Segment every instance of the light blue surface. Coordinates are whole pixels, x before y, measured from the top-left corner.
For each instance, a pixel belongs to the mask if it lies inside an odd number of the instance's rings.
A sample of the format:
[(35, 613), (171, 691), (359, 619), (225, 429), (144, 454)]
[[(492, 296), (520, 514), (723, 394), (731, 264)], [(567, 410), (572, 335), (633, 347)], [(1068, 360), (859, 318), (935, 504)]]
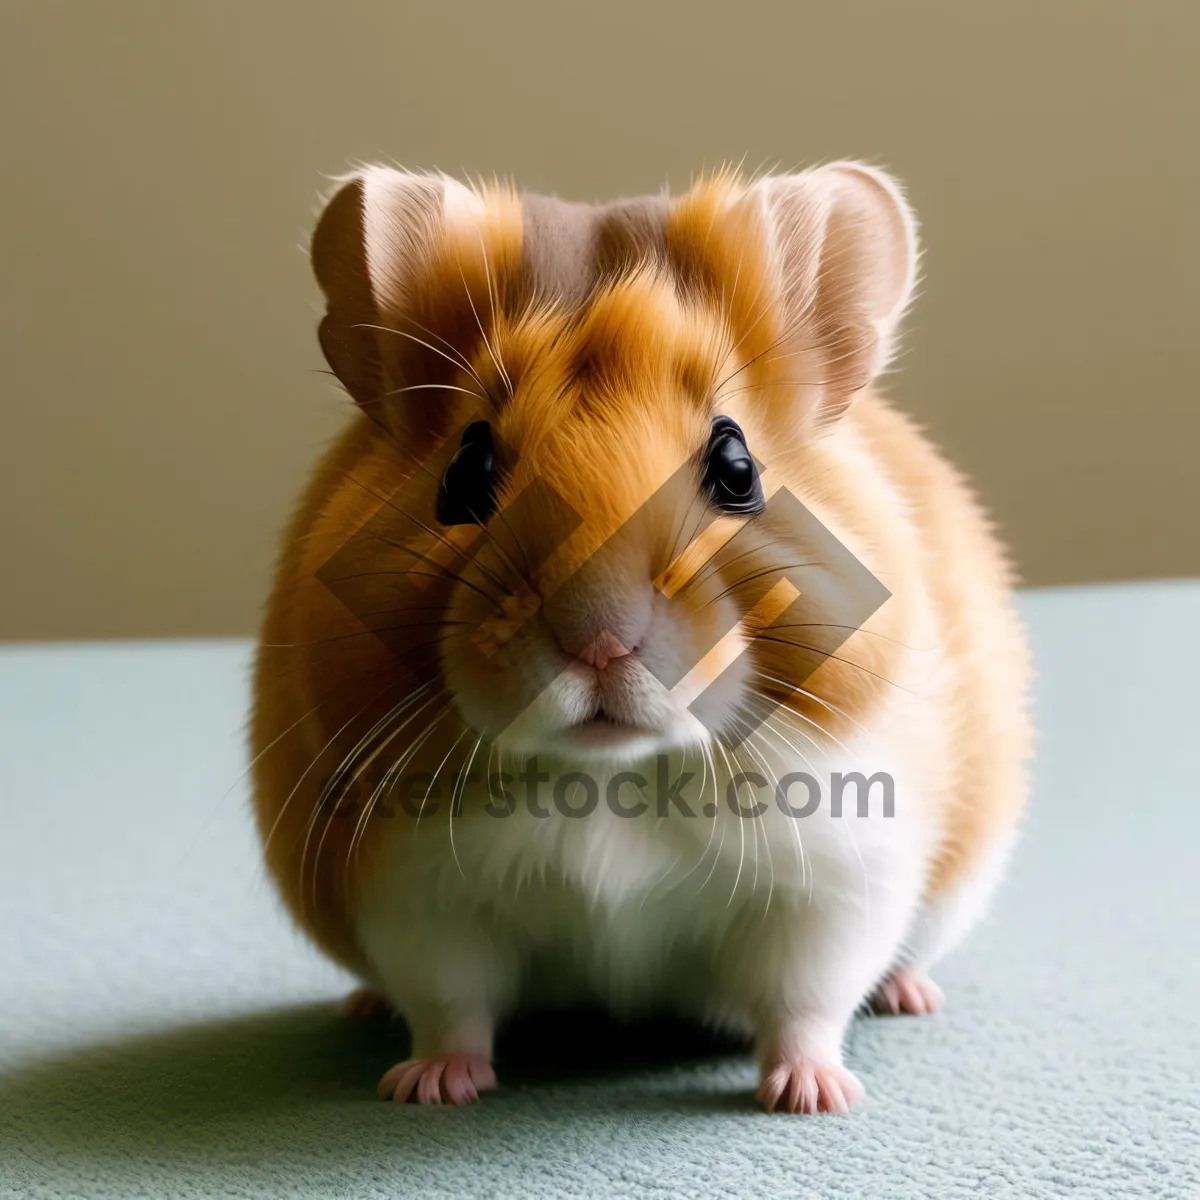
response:
[(847, 1057), (868, 1088), (863, 1106), (848, 1118), (763, 1117), (752, 1105), (754, 1070), (748, 1055), (724, 1054), (671, 1066), (653, 1062), (507, 1087), (463, 1111), (382, 1104), (372, 1084), (397, 1051), (379, 1025), (339, 1022), (328, 1009), (346, 981), (305, 946), (283, 920), (257, 858), (241, 771), (248, 646), (237, 642), (14, 648), (0, 652), (0, 1188), (1, 1195), (625, 1196), (1200, 1195), (1200, 792), (1196, 749), (1200, 724), (1200, 583), (1033, 592), (1022, 599), (1036, 646), (1040, 740), (1034, 803), (1011, 874), (990, 920), (939, 973), (948, 1007), (936, 1018), (860, 1020), (851, 1032)]

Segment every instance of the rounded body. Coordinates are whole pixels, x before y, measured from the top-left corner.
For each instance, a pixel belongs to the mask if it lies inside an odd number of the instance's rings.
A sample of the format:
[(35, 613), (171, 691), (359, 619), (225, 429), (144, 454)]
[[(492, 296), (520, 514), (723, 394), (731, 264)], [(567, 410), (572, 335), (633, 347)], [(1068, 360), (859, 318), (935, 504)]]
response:
[[(387, 1090), (441, 1099), (472, 1098), (479, 1078), (455, 1064), (488, 1060), (495, 1024), (521, 1007), (598, 999), (620, 1014), (664, 1007), (754, 1035), (768, 1107), (843, 1108), (858, 1090), (840, 1060), (845, 1023), (874, 994), (895, 1010), (935, 1007), (925, 970), (972, 926), (998, 882), (1024, 805), (1029, 661), (1005, 557), (965, 483), (916, 427), (865, 385), (808, 423), (790, 421), (783, 406), (798, 388), (778, 362), (781, 298), (754, 322), (730, 312), (708, 409), (679, 398), (711, 340), (698, 307), (673, 310), (661, 279), (633, 273), (586, 303), (597, 328), (504, 325), (504, 266), (529, 258), (529, 208), (519, 255), (494, 208), (481, 238), (489, 281), (473, 311), (484, 340), (446, 389), (474, 393), (491, 360), (509, 393), (489, 420), (502, 477), (494, 518), (443, 528), (455, 482), (444, 430), (402, 431), (365, 407), (319, 466), (288, 530), (257, 657), (252, 735), (256, 808), (269, 866), (291, 913), (325, 950), (385, 996), (413, 1028), (414, 1055)], [(680, 480), (701, 479), (714, 510), (713, 445), (732, 423), (761, 476), (754, 514), (695, 511), (666, 493)], [(631, 359), (624, 391), (610, 377), (557, 418), (544, 379), (570, 337), (576, 374)], [(669, 213), (663, 238), (681, 275), (686, 254), (712, 251), (688, 226), (730, 211), (709, 196), (716, 209)], [(429, 352), (464, 343), (426, 313), (409, 327)], [(692, 472), (687, 447), (702, 444), (715, 410), (707, 460)], [(667, 364), (659, 383), (631, 397), (660, 355)], [(619, 343), (640, 320), (648, 330), (636, 351)], [(740, 389), (720, 378), (736, 363)]]

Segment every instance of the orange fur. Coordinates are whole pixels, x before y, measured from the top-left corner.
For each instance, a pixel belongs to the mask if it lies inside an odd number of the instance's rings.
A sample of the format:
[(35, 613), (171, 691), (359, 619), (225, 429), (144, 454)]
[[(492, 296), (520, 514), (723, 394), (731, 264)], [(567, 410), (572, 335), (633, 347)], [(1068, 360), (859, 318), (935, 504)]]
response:
[[(913, 424), (865, 385), (880, 363), (866, 314), (837, 277), (838, 255), (798, 268), (811, 285), (802, 298), (790, 297), (780, 277), (786, 249), (771, 242), (760, 192), (730, 174), (702, 182), (670, 210), (661, 257), (641, 256), (598, 278), (582, 305), (541, 293), (522, 280), (521, 202), (508, 188), (487, 188), (458, 199), (456, 221), (440, 223), (429, 209), (394, 278), (366, 287), (379, 270), (363, 257), (356, 195), (336, 199), (313, 248), (317, 271), (331, 303), (323, 340), (362, 410), (319, 465), (287, 530), (256, 665), (253, 729), (255, 800), (269, 867), (292, 914), (334, 958), (369, 977), (355, 940), (352, 908), (383, 842), (410, 817), (339, 817), (318, 804), (323, 786), (357, 740), (397, 702), (392, 652), (369, 628), (386, 629), (393, 573), (450, 554), (433, 519), (439, 442), (473, 416), (486, 416), (516, 457), (500, 501), (513, 526), (476, 539), (462, 576), (486, 591), (498, 576), (544, 598), (703, 444), (711, 414), (728, 413), (741, 424), (776, 485), (789, 487), (888, 587), (893, 597), (806, 681), (806, 692), (779, 697), (838, 737), (865, 723), (895, 686), (906, 650), (943, 646), (950, 676), (928, 703), (944, 753), (941, 789), (928, 800), (940, 808), (941, 841), (929, 876), (929, 895), (946, 894), (1014, 824), (1022, 807), (1029, 740), (1025, 695), (1028, 667), (1004, 555), (965, 483)], [(406, 615), (436, 641), (426, 681), (436, 697), (459, 630), (476, 630), (490, 619), (490, 604), (478, 593), (432, 577), (423, 585), (429, 610)], [(429, 731), (412, 764), (432, 771), (463, 729), (460, 716), (431, 702), (398, 739), (350, 782), (347, 794), (368, 802), (395, 753)], [(537, 480), (549, 486), (584, 519), (565, 543), (545, 508), (504, 508)], [(321, 574), (366, 529), (373, 531), (359, 552), (353, 613)], [(769, 675), (787, 680), (805, 657), (797, 648), (757, 640), (750, 651)], [(654, 575), (670, 573), (677, 548), (666, 528), (654, 550)], [(703, 590), (689, 607), (698, 641), (707, 637)], [(514, 560), (523, 554), (539, 565), (516, 584)], [(800, 228), (788, 253), (810, 249)]]

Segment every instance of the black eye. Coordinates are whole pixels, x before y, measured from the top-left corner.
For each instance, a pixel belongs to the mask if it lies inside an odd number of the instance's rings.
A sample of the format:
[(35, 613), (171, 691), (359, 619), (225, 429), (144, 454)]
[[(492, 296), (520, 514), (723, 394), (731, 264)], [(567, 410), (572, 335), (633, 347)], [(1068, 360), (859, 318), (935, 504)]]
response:
[(444, 525), (483, 524), (493, 513), (495, 506), (495, 455), (491, 430), (487, 421), (477, 421), (467, 426), (463, 433), (460, 445), (447, 467), (438, 492), (436, 513), (438, 521)]
[(704, 486), (713, 505), (732, 515), (757, 515), (762, 512), (765, 502), (757, 468), (747, 447), (742, 429), (729, 417), (722, 416), (714, 419), (705, 458)]

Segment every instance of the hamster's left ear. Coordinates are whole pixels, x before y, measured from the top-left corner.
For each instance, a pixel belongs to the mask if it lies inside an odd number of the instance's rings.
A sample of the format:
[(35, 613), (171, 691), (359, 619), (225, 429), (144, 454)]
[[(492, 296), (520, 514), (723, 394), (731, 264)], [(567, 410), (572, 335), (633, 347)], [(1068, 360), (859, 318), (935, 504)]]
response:
[(433, 403), (439, 392), (428, 392), (405, 406), (400, 390), (403, 383), (452, 384), (456, 355), (463, 356), (469, 348), (452, 344), (457, 326), (476, 322), (492, 301), (492, 287), (520, 251), (520, 207), (507, 191), (495, 190), (490, 207), (481, 195), (445, 175), (406, 172), (387, 167), (367, 167), (346, 178), (325, 207), (313, 235), (311, 257), (315, 275), (326, 299), (326, 312), (319, 329), (320, 342), (331, 368), (363, 409), (400, 432), (439, 421), (450, 405)]
[(884, 368), (895, 350), (897, 327), (912, 297), (917, 277), (919, 253), (916, 220), (898, 184), (882, 170), (854, 162), (838, 162), (793, 175), (765, 177), (754, 186), (763, 203), (779, 277), (784, 320), (804, 345), (813, 349), (819, 365), (821, 396), (817, 424), (828, 424), (849, 406), (855, 394)]

